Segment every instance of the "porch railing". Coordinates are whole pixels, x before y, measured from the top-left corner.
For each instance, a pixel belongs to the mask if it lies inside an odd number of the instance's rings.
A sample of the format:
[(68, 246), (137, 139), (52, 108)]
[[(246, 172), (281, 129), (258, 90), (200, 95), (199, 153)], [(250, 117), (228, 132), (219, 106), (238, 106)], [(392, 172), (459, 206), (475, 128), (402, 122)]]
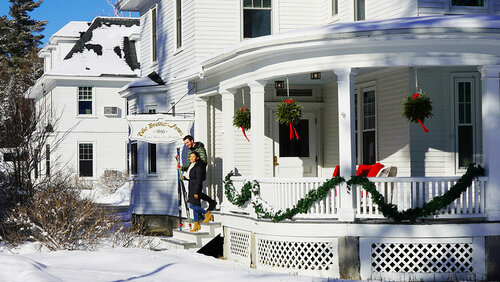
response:
[[(412, 208), (422, 207), (424, 203), (431, 201), (434, 197), (444, 195), (457, 181), (460, 177), (427, 177), (423, 178), (405, 177), (394, 177), (392, 178), (368, 178), (376, 184), (377, 189), (384, 197), (387, 202), (396, 205), (400, 211)], [(481, 177), (477, 180), (474, 180), (471, 186), (457, 199), (444, 209), (438, 212), (438, 218), (453, 218), (476, 217), (481, 217), (485, 215), (485, 189), (487, 177)], [(383, 215), (378, 211), (377, 206), (373, 201), (371, 195), (359, 187), (356, 196), (356, 218), (383, 218)]]
[[(422, 178), (406, 177), (395, 177), (391, 178), (368, 178), (376, 184), (377, 189), (384, 197), (386, 201), (398, 206), (398, 210), (420, 207), (425, 203), (431, 201), (434, 197), (443, 195), (455, 184), (459, 177), (426, 177)], [(256, 180), (260, 183), (260, 198), (270, 206), (278, 210), (284, 210), (292, 207), (311, 190), (316, 189), (325, 182), (327, 178), (261, 178)], [(458, 218), (485, 217), (485, 193), (487, 177), (480, 177), (456, 200), (446, 208), (440, 211), (436, 217), (443, 218)], [(298, 214), (293, 218), (300, 219), (336, 219), (341, 205), (340, 193), (346, 193), (336, 186), (324, 199), (316, 202), (309, 210), (307, 214)], [(373, 201), (370, 194), (360, 187), (353, 187), (351, 193), (354, 198), (354, 207), (356, 211), (356, 218), (383, 218), (384, 216), (378, 211), (377, 206)], [(242, 213), (255, 216), (253, 208), (250, 202), (244, 207), (236, 207), (225, 199), (222, 210), (237, 213)], [(248, 179), (241, 177), (232, 177), (234, 185), (238, 191)]]

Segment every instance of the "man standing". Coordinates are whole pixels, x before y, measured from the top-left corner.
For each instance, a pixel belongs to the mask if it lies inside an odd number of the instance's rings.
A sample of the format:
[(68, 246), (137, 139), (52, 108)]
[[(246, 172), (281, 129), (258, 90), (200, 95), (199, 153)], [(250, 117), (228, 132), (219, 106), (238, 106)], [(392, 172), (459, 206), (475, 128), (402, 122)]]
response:
[[(203, 143), (201, 142), (194, 142), (194, 138), (190, 135), (188, 135), (183, 138), (184, 143), (189, 150), (187, 155), (189, 156), (192, 152), (196, 152), (200, 157), (200, 159), (206, 166), (207, 164), (207, 156), (205, 148)], [(212, 211), (216, 206), (216, 201), (212, 199), (207, 195), (205, 193), (201, 193), (201, 195), (200, 199), (208, 202), (209, 204), (208, 211)], [(187, 171), (191, 163), (189, 160), (183, 167), (182, 165), (182, 171)]]

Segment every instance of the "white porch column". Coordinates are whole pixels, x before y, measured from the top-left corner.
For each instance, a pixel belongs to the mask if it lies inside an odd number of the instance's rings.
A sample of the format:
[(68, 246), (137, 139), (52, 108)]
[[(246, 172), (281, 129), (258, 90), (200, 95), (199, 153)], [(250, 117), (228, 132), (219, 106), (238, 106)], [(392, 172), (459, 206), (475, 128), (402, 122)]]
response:
[[(356, 153), (355, 134), (355, 111), (354, 88), (354, 78), (355, 72), (349, 68), (335, 69), (334, 71), (338, 78), (338, 103), (339, 125), (339, 162), (340, 175), (348, 181), (355, 172), (356, 160), (355, 151)], [(347, 193), (347, 187), (345, 183), (341, 185), (341, 205), (339, 213), (339, 221), (354, 221), (355, 217), (354, 200), (355, 191), (351, 191), (351, 193)]]
[(265, 158), (264, 154), (265, 140), (265, 114), (264, 95), (265, 91), (264, 89), (266, 82), (254, 81), (247, 84), (250, 88), (251, 114), (251, 138), (252, 164), (252, 175), (256, 178), (265, 176)]
[(232, 124), (234, 113), (234, 92), (227, 90), (220, 90), (219, 92), (222, 97), (222, 102), (223, 142), (223, 178), (231, 171), (235, 172), (234, 171), (234, 129)]
[(199, 141), (208, 146), (208, 108), (208, 99), (204, 98), (194, 97), (195, 111), (195, 116), (194, 133), (194, 137), (195, 141)]
[(486, 190), (486, 210), (489, 220), (500, 220), (500, 97), (500, 82), (499, 77), (500, 69), (500, 65), (485, 65), (478, 68), (482, 75), (482, 118), (483, 140), (483, 161), (488, 179)]

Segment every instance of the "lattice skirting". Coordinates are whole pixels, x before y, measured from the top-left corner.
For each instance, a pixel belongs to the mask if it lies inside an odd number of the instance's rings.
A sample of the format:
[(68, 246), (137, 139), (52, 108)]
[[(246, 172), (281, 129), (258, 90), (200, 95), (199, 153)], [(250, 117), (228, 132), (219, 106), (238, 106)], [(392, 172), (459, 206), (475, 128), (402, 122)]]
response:
[(250, 250), (251, 244), (251, 234), (250, 232), (234, 229), (226, 229), (226, 236), (227, 256), (228, 260), (238, 262), (249, 266), (251, 262)]
[(326, 277), (338, 277), (338, 254), (337, 256), (338, 240), (335, 238), (308, 238), (273, 236), (269, 236), (256, 234), (256, 266), (259, 269), (291, 273), (302, 275), (314, 275)]
[(480, 254), (484, 253), (484, 238), (454, 238), (432, 239), (406, 238), (364, 238), (360, 240), (360, 253), (362, 278), (370, 277), (372, 279), (392, 279), (397, 280), (428, 279), (435, 280), (480, 279), (484, 273), (484, 257)]

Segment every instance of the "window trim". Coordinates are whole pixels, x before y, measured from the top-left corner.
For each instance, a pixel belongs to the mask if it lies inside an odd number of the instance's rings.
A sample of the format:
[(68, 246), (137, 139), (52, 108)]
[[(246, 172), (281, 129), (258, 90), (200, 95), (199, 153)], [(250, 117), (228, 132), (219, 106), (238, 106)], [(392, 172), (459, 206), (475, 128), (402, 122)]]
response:
[[(139, 149), (138, 142), (136, 141), (130, 141), (130, 176), (138, 176), (139, 174), (138, 164), (139, 164), (138, 160), (139, 154)], [(135, 165), (135, 174), (134, 171), (134, 158), (132, 158), (132, 147), (134, 144), (136, 148)]]
[(244, 10), (247, 9), (266, 10), (270, 10), (270, 35), (274, 34), (275, 30), (274, 23), (275, 19), (274, 21), (275, 16), (273, 12), (276, 8), (275, 9), (276, 5), (275, 0), (271, 0), (271, 7), (269, 8), (260, 7), (254, 8), (245, 8), (244, 5), (244, 0), (240, 0), (240, 23), (241, 21), (240, 27), (240, 31), (241, 35), (240, 37), (241, 41), (251, 39), (257, 37), (248, 38), (244, 37)]
[[(173, 10), (174, 31), (174, 35), (175, 53), (177, 53), (183, 50), (184, 43), (183, 28), (183, 11), (184, 13), (183, 5), (183, 1), (181, 0), (175, 0), (173, 6), (174, 12)], [(180, 4), (180, 19), (179, 19), (178, 14), (178, 8), (179, 10), (178, 4)], [(179, 43), (179, 37), (178, 39), (179, 27), (180, 29), (180, 46)], [(179, 25), (179, 21), (180, 20), (180, 27)]]
[[(77, 174), (79, 178), (88, 179), (96, 179), (96, 142), (94, 141), (78, 141), (77, 144)], [(80, 176), (80, 144), (92, 144), (92, 176)]]
[(360, 0), (354, 0), (354, 21), (362, 21), (366, 20), (366, 0), (364, 5), (365, 6), (364, 15), (364, 19), (358, 19), (358, 1)]
[(333, 19), (337, 19), (339, 17), (339, 13), (338, 0), (329, 0), (330, 12), (330, 16), (332, 19), (333, 22)]
[(358, 155), (356, 156), (356, 160), (357, 164), (362, 164), (363, 148), (362, 139), (364, 130), (363, 129), (363, 117), (362, 112), (363, 106), (361, 93), (374, 90), (375, 94), (375, 125), (374, 129), (375, 133), (375, 162), (379, 161), (378, 134), (378, 105), (377, 92), (376, 81), (372, 81), (363, 83), (357, 84), (356, 83), (354, 91), (358, 98), (358, 103), (359, 104), (355, 105), (357, 112), (357, 117), (354, 118), (357, 119), (357, 126), (358, 130), (355, 131), (355, 138), (356, 136), (358, 141), (356, 144)]
[(470, 72), (465, 72), (463, 73), (450, 73), (451, 93), (453, 100), (453, 109), (450, 111), (452, 115), (452, 127), (451, 129), (454, 134), (453, 148), (454, 168), (456, 174), (458, 175), (466, 172), (466, 168), (459, 168), (458, 135), (458, 122), (459, 124), (458, 116), (459, 112), (458, 107), (458, 90), (457, 83), (461, 81), (472, 81), (471, 116), (471, 121), (473, 128), (473, 143), (472, 162), (480, 162), (480, 144), (478, 139), (481, 133), (479, 124), (477, 123), (481, 121), (480, 110), (480, 99), (479, 84), (480, 82), (478, 73)]
[[(79, 118), (83, 118), (96, 117), (96, 104), (95, 100), (96, 95), (95, 86), (91, 85), (80, 85), (76, 87), (76, 101), (77, 101), (76, 105), (76, 109), (77, 117)], [(82, 87), (87, 87), (91, 88), (92, 99), (91, 102), (91, 107), (92, 113), (90, 114), (80, 114), (80, 105), (79, 107), (80, 99), (79, 95), (80, 91), (80, 88), (84, 88)]]
[[(150, 20), (151, 22), (150, 27), (151, 25), (150, 32), (150, 41), (151, 49), (150, 47), (151, 55), (151, 62), (154, 63), (158, 63), (158, 50), (157, 46), (158, 40), (158, 4), (154, 4), (149, 11), (150, 11)], [(154, 22), (153, 19), (153, 14), (154, 16)]]
[[(158, 176), (158, 144), (152, 143), (146, 143), (147, 145), (147, 176)], [(150, 151), (151, 145), (155, 145), (155, 167), (156, 171), (155, 172), (151, 172), (151, 164)]]

